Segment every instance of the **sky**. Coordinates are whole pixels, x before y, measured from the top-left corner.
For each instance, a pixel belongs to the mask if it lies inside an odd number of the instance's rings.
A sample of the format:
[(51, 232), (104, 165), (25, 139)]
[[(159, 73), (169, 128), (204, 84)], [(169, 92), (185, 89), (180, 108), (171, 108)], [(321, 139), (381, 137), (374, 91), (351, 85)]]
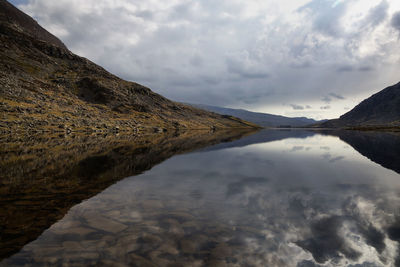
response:
[(42, 26), (61, 39), (72, 52), (85, 57), (124, 79), (141, 83), (156, 92), (176, 101), (245, 109), (294, 117), (304, 116), (319, 119), (336, 118), (348, 111), (364, 99), (386, 87), (400, 81), (400, 0), (218, 0), (149, 0), (145, 1), (131, 0), (15, 0), (10, 1), (39, 22)]

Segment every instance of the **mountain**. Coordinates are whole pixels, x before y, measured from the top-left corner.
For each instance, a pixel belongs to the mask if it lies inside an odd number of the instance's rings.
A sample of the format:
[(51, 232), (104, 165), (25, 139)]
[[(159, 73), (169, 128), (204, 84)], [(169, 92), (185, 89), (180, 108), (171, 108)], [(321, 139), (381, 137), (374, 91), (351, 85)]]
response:
[(205, 105), (201, 104), (189, 104), (193, 106), (220, 114), (234, 116), (242, 119), (256, 124), (265, 127), (278, 127), (283, 126), (300, 127), (316, 123), (318, 121), (304, 117), (299, 117), (291, 118), (278, 115), (263, 113), (253, 112), (242, 109), (236, 109)]
[(392, 86), (386, 88), (368, 98), (363, 101), (350, 111), (341, 116), (339, 119), (330, 120), (320, 124), (314, 125), (317, 127), (326, 127), (331, 128), (341, 127), (362, 128), (391, 127), (400, 127), (400, 82)]
[(5, 0), (0, 0), (0, 111), (2, 115), (0, 122), (0, 132), (37, 131), (58, 131), (62, 132), (81, 131), (95, 132), (118, 131), (165, 131), (169, 129), (194, 128), (236, 128), (257, 127), (256, 125), (228, 116), (223, 116), (171, 101), (153, 92), (148, 88), (136, 83), (123, 80), (83, 57), (78, 56), (69, 51), (61, 41), (44, 29), (30, 17), (19, 10)]

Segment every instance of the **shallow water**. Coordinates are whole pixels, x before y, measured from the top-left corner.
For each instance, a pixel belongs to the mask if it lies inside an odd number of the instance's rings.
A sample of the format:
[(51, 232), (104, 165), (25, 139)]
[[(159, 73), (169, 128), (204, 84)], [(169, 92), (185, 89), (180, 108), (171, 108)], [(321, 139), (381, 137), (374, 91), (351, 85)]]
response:
[(398, 170), (400, 137), (395, 134), (380, 133), (281, 131), (263, 131), (233, 142), (220, 144), (187, 154), (174, 156), (142, 174), (125, 178), (93, 197), (71, 208), (64, 217), (45, 231), (34, 241), (27, 244), (18, 252), (0, 262), (2, 266), (31, 266), (60, 265), (85, 266), (89, 265), (140, 266), (372, 266), (399, 266), (400, 218), (400, 177)]

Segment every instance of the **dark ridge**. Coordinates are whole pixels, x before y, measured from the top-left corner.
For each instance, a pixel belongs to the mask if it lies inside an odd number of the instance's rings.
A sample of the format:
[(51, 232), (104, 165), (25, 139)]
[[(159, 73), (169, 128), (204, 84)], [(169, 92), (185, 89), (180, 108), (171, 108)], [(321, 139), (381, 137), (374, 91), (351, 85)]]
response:
[(43, 28), (33, 19), (5, 0), (0, 0), (0, 21), (7, 21), (11, 24), (16, 28), (25, 33), (30, 35), (35, 38), (49, 43), (62, 48), (67, 49), (67, 47), (56, 37)]
[(372, 123), (389, 123), (400, 119), (400, 82), (392, 86), (388, 87), (366, 99), (350, 111), (340, 117), (340, 120), (359, 123), (371, 122)]
[(301, 127), (323, 121), (316, 121), (316, 120), (304, 117), (287, 117), (279, 115), (270, 114), (266, 113), (254, 112), (242, 109), (235, 109), (215, 106), (199, 104), (188, 104), (192, 106), (203, 109), (220, 114), (224, 115), (228, 115), (240, 118), (247, 121), (251, 122), (264, 127), (279, 127), (283, 128), (294, 127)]
[(371, 96), (363, 101), (350, 111), (341, 116), (339, 119), (330, 120), (326, 122), (314, 125), (316, 127), (338, 128), (343, 127), (359, 129), (382, 129), (391, 127), (396, 128), (400, 127), (400, 83), (390, 86)]

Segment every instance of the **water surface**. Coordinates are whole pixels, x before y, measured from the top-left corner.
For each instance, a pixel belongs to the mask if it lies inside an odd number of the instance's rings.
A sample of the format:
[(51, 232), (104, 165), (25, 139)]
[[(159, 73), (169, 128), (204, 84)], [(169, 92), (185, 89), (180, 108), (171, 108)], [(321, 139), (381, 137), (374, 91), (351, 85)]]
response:
[(400, 195), (399, 150), (400, 137), (396, 134), (384, 133), (281, 131), (262, 131), (237, 141), (217, 145), (187, 154), (172, 157), (142, 174), (125, 178), (93, 197), (71, 208), (64, 217), (41, 234), (36, 240), (25, 245), (21, 251), (2, 261), (0, 265), (9, 266), (73, 265), (158, 266), (399, 266), (400, 217), (399, 202)]

